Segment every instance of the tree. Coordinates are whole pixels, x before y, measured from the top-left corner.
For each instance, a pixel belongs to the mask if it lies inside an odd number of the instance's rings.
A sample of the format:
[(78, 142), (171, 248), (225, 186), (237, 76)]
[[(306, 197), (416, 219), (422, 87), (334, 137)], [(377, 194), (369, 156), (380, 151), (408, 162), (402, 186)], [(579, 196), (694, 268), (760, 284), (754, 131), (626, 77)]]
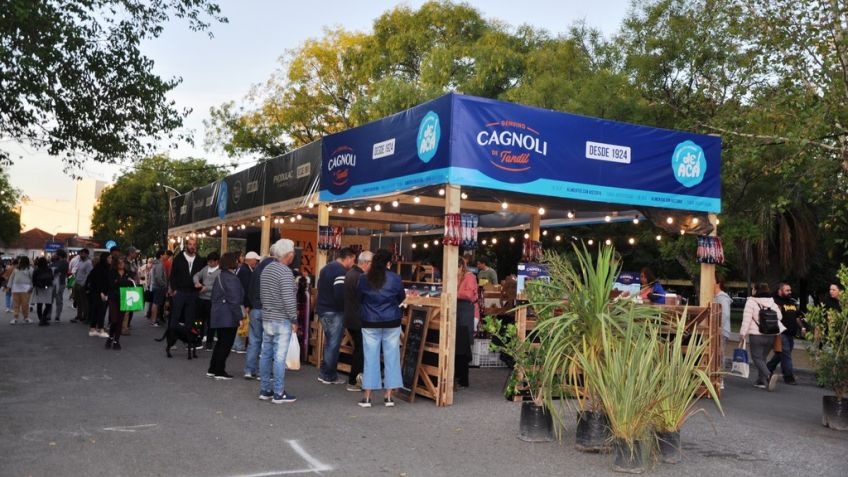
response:
[(180, 191), (185, 191), (211, 183), (223, 177), (226, 172), (223, 168), (209, 164), (203, 159), (193, 159), (175, 160), (162, 155), (158, 155), (142, 159), (125, 171), (116, 182), (102, 193), (94, 210), (92, 218), (92, 229), (95, 238), (102, 241), (113, 239), (123, 244), (130, 245), (151, 253), (157, 248), (164, 248), (167, 240), (167, 221), (169, 209), (169, 193), (165, 188), (156, 184), (163, 184)]
[(0, 242), (7, 244), (17, 239), (20, 233), (21, 226), (20, 221), (20, 214), (15, 210), (22, 195), (19, 190), (12, 187), (10, 183), (8, 174), (4, 169), (0, 168)]
[[(173, 139), (171, 131), (181, 126), (186, 111), (180, 111), (165, 96), (181, 82), (179, 78), (164, 79), (152, 73), (153, 61), (140, 53), (140, 41), (158, 37), (171, 16), (187, 20), (192, 31), (208, 30), (211, 20), (225, 22), (216, 3), (208, 0), (5, 0), (0, 3), (0, 134), (46, 149), (51, 155), (62, 156), (67, 167), (72, 168), (89, 159), (107, 164), (142, 156), (161, 138)], [(0, 164), (11, 160), (7, 152), (0, 151)]]

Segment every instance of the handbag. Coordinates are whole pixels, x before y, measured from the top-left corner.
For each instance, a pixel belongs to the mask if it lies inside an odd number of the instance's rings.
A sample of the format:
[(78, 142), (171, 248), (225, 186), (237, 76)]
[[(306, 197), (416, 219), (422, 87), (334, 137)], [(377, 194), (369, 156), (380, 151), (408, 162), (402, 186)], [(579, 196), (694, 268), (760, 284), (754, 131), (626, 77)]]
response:
[(739, 348), (734, 349), (732, 366), (730, 374), (744, 378), (749, 378), (749, 360), (748, 353), (746, 349), (747, 341), (742, 341)]
[(301, 366), (300, 357), (300, 348), (296, 332), (295, 334), (293, 331), (290, 335), (289, 345), (286, 356), (286, 368), (289, 370), (299, 370)]
[(72, 275), (67, 279), (66, 284), (66, 288), (69, 289), (73, 289), (74, 286), (76, 282), (76, 275)]
[(237, 336), (244, 338), (249, 336), (249, 314), (244, 314), (243, 318), (239, 323), (237, 331)]

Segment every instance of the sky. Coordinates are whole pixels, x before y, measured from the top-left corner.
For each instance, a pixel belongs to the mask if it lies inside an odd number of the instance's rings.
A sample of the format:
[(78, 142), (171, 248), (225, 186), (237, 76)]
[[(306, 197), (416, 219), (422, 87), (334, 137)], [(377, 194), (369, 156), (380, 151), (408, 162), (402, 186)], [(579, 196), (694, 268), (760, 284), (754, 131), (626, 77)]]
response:
[[(209, 116), (209, 109), (231, 100), (238, 102), (249, 92), (251, 86), (266, 81), (279, 66), (278, 60), (286, 50), (296, 48), (307, 39), (321, 37), (326, 27), (342, 27), (346, 30), (368, 32), (375, 18), (396, 5), (419, 6), (425, 1), (323, 0), (304, 1), (262, 0), (218, 0), (228, 24), (212, 24), (213, 39), (204, 33), (192, 32), (182, 22), (173, 21), (166, 25), (163, 35), (142, 45), (143, 52), (155, 62), (154, 71), (164, 77), (182, 77), (182, 83), (169, 94), (179, 108), (189, 108), (193, 111), (184, 121), (184, 127), (194, 136), (195, 146), (184, 144), (168, 153), (174, 158), (204, 157), (215, 163), (230, 163), (221, 151), (204, 149), (205, 131), (203, 123)], [(629, 7), (630, 0), (474, 0), (465, 2), (476, 8), (488, 19), (497, 19), (513, 27), (526, 24), (554, 33), (565, 32), (574, 22), (584, 20), (607, 35), (615, 34)], [(15, 157), (23, 155), (8, 169), (12, 185), (31, 197), (74, 200), (74, 182), (64, 171), (62, 161), (30, 146), (10, 141), (0, 141), (0, 146)], [(89, 162), (77, 173), (83, 177), (111, 181), (124, 167)], [(243, 159), (241, 168), (250, 165)]]

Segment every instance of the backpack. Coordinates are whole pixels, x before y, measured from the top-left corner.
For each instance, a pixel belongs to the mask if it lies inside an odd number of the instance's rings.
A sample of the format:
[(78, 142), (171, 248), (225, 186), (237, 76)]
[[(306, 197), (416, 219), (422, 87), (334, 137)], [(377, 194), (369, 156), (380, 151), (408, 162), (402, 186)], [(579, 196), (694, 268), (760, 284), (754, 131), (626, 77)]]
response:
[(764, 307), (758, 303), (759, 309), (759, 321), (755, 320), (758, 326), (760, 334), (765, 335), (775, 335), (780, 333), (778, 322), (779, 323), (778, 315), (776, 311), (769, 307)]
[(47, 288), (52, 286), (53, 280), (53, 272), (48, 268), (38, 268), (35, 272), (33, 276), (33, 285), (38, 288)]

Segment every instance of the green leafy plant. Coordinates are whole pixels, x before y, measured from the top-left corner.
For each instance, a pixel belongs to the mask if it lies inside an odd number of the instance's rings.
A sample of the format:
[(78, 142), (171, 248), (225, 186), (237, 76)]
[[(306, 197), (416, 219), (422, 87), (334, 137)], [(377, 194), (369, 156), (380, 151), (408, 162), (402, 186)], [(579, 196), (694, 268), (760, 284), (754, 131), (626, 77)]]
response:
[(540, 344), (533, 344), (531, 339), (520, 340), (517, 335), (517, 328), (515, 324), (503, 325), (502, 321), (488, 315), (484, 320), (484, 330), (495, 338), (490, 345), (490, 350), (503, 353), (511, 357), (514, 362), (513, 371), (506, 392), (508, 396), (513, 396), (521, 386), (526, 389), (535, 405), (543, 406), (542, 392), (545, 385), (540, 365)]
[[(848, 293), (843, 292), (840, 298), (841, 311), (825, 308), (821, 306), (811, 308), (807, 313), (806, 317), (814, 327), (813, 340), (808, 349), (815, 367), (818, 384), (833, 390), (839, 400), (848, 398)], [(837, 275), (844, 288), (848, 283), (848, 267), (842, 265)]]
[(719, 399), (709, 376), (701, 367), (701, 362), (709, 344), (697, 330), (693, 329), (688, 335), (688, 343), (684, 346), (686, 335), (685, 311), (675, 324), (670, 325), (673, 335), (670, 340), (659, 343), (656, 353), (658, 364), (655, 368), (655, 372), (658, 376), (656, 395), (658, 398), (655, 411), (655, 428), (661, 432), (677, 432), (689, 418), (700, 412), (706, 412), (703, 408), (695, 410), (695, 405), (700, 396), (699, 389), (703, 385), (717, 407), (723, 413)]

